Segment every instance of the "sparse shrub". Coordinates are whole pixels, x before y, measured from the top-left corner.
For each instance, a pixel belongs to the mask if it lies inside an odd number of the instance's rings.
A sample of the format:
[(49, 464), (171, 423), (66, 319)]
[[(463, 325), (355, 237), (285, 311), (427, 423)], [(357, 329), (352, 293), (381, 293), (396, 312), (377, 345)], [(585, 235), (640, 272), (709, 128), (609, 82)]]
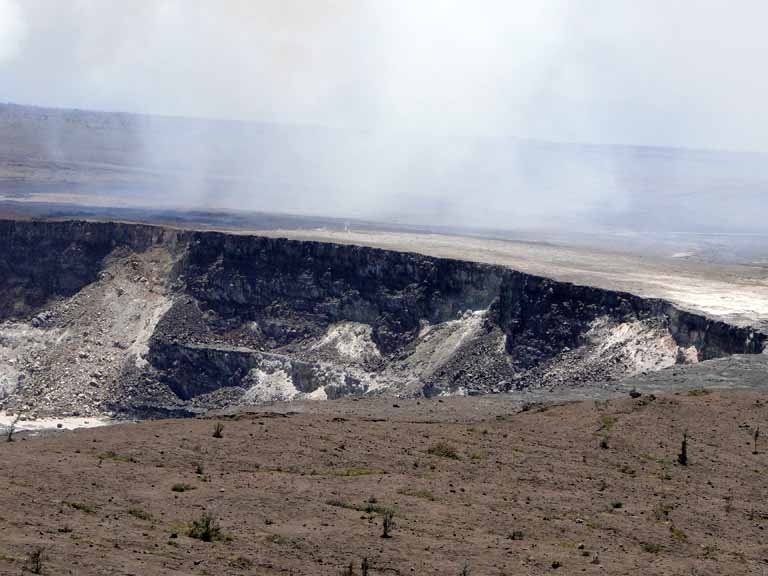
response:
[(117, 462), (129, 462), (136, 463), (134, 457), (122, 455), (111, 450), (105, 452), (99, 453), (97, 457), (101, 460), (109, 460)]
[(204, 467), (202, 463), (198, 462), (195, 469), (195, 473), (200, 476), (204, 475)]
[(525, 533), (521, 530), (516, 530), (514, 531), (513, 531), (510, 537), (512, 540), (519, 541), (524, 539), (525, 535)]
[(431, 491), (424, 489), (411, 489), (407, 488), (405, 489), (398, 490), (398, 493), (402, 495), (420, 498), (425, 500), (434, 501), (435, 497)]
[(387, 513), (394, 514), (394, 511), (384, 506), (380, 505), (375, 497), (370, 496), (362, 507), (356, 507), (357, 510), (365, 512), (369, 514), (381, 514), (386, 515)]
[(601, 449), (609, 449), (608, 436), (603, 436), (601, 440), (599, 445)]
[(6, 441), (9, 443), (14, 441), (13, 437), (16, 430), (17, 424), (20, 419), (20, 417), (18, 414), (14, 419), (8, 426), (6, 429)]
[(624, 463), (619, 468), (620, 472), (633, 477), (636, 476), (636, 470), (630, 466), (626, 463)]
[(171, 488), (173, 492), (177, 492), (182, 493), (187, 491), (194, 490), (196, 487), (186, 483), (176, 483)]
[(210, 542), (218, 540), (225, 540), (226, 536), (220, 527), (214, 515), (205, 510), (199, 518), (193, 521), (190, 525), (187, 531), (187, 535), (192, 538), (200, 540), (204, 542)]
[(610, 415), (604, 415), (600, 417), (600, 426), (599, 431), (603, 430), (610, 431), (617, 422), (617, 417)]
[(342, 500), (336, 499), (328, 499), (325, 503), (330, 506), (355, 510), (358, 508), (353, 504)]
[(383, 510), (378, 504), (377, 498), (371, 495), (366, 501), (365, 505), (363, 507), (363, 511), (370, 513), (377, 513)]
[(224, 427), (223, 423), (219, 422), (216, 422), (214, 426), (214, 430), (212, 436), (214, 438), (223, 438), (223, 431)]
[(139, 508), (131, 508), (128, 510), (128, 514), (136, 518), (141, 520), (148, 521), (152, 520), (152, 515), (148, 512)]
[(92, 514), (96, 512), (93, 507), (83, 502), (71, 501), (65, 501), (64, 504), (75, 510), (77, 510), (85, 513)]
[(370, 497), (366, 502), (361, 505), (354, 504), (346, 501), (335, 499), (327, 500), (326, 504), (331, 506), (343, 508), (371, 514), (383, 514), (390, 510), (389, 508), (379, 505), (375, 497)]
[(234, 560), (234, 564), (238, 567), (245, 570), (249, 570), (253, 569), (254, 563), (250, 558), (243, 556), (239, 556)]
[(656, 508), (654, 512), (657, 520), (661, 521), (665, 521), (669, 519), (669, 514), (675, 507), (669, 503), (661, 502)]
[(643, 543), (641, 547), (645, 552), (653, 554), (659, 554), (665, 548), (661, 545), (656, 543)]
[(677, 528), (673, 525), (670, 525), (670, 533), (673, 539), (680, 541), (686, 541), (687, 537), (686, 533), (682, 530)]
[(289, 539), (285, 536), (277, 533), (273, 533), (267, 537), (267, 541), (275, 544), (282, 545), (288, 543)]
[(619, 501), (612, 501), (610, 504), (611, 508), (614, 509), (619, 509), (623, 508), (623, 502)]
[(683, 432), (683, 437), (681, 445), (681, 450), (679, 454), (677, 459), (679, 464), (685, 466), (688, 464), (687, 441), (688, 435), (687, 430)]
[(43, 574), (44, 554), (44, 548), (38, 547), (27, 555), (26, 563), (23, 568), (23, 571), (35, 574)]
[(441, 441), (431, 446), (427, 451), (431, 455), (447, 458), (457, 460), (461, 460), (461, 456), (453, 445)]
[(754, 438), (753, 455), (757, 455), (758, 453), (758, 448), (757, 448), (759, 436), (760, 436), (760, 430), (759, 425), (755, 430), (754, 434)]
[(384, 511), (382, 519), (382, 538), (391, 538), (391, 531), (395, 528), (394, 514), (392, 510), (388, 509)]

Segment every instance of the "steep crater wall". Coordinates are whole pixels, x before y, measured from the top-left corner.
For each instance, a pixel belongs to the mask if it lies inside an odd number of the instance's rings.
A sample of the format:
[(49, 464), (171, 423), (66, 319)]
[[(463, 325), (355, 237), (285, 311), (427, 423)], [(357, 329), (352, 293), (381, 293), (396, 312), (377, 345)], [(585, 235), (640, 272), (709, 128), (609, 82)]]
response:
[(180, 267), (188, 293), (223, 317), (244, 320), (292, 319), (298, 324), (322, 330), (331, 323), (344, 320), (372, 325), (374, 341), (385, 352), (390, 352), (415, 334), (423, 321), (435, 324), (455, 318), (461, 310), (488, 308), (497, 296), (504, 277), (503, 269), (491, 266), (353, 246), (209, 233), (195, 233), (189, 242), (187, 255)]
[[(207, 232), (194, 232), (118, 223), (0, 221), (0, 359), (13, 360), (13, 383), (8, 402), (31, 405), (45, 401), (47, 388), (59, 384), (55, 398), (98, 398), (103, 407), (137, 413), (178, 413), (190, 406), (202, 408), (292, 398), (331, 398), (352, 394), (401, 394), (485, 393), (562, 385), (610, 382), (645, 371), (729, 355), (763, 352), (767, 336), (676, 308), (668, 302), (546, 279), (497, 266), (354, 246)], [(28, 334), (26, 325), (38, 331), (27, 337), (35, 358), (25, 360), (18, 334)], [(107, 330), (104, 315), (115, 315)], [(133, 328), (120, 334), (123, 321)]]
[(104, 265), (104, 259), (120, 246), (135, 251), (143, 251), (156, 244), (163, 243), (174, 246), (176, 233), (156, 227), (117, 223), (95, 223), (75, 221), (49, 222), (0, 220), (0, 321), (27, 316), (49, 303), (52, 299), (69, 297), (96, 280)]
[[(364, 384), (356, 390), (396, 391), (400, 393), (433, 393), (462, 391), (493, 392), (546, 384), (564, 363), (584, 363), (583, 370), (570, 366), (566, 372), (581, 381), (618, 378), (634, 369), (619, 362), (613, 352), (586, 361), (572, 352), (593, 345), (596, 324), (618, 326), (639, 323), (652, 328), (655, 339), (665, 339), (664, 359), (641, 365), (661, 368), (675, 362), (704, 360), (725, 355), (762, 352), (766, 338), (763, 334), (683, 311), (664, 301), (550, 280), (496, 266), (346, 245), (210, 233), (191, 233), (186, 239), (186, 252), (177, 269), (186, 295), (159, 325), (149, 358), (172, 381), (185, 380), (185, 397), (208, 393), (212, 387), (211, 373), (196, 378), (193, 363), (178, 360), (186, 354), (170, 350), (191, 341), (201, 346), (235, 345), (252, 352), (251, 366), (265, 350), (301, 361), (328, 362)], [(344, 323), (370, 327), (370, 339), (381, 359), (377, 366), (365, 366), (341, 355), (322, 357), (312, 353), (324, 337)], [(229, 386), (241, 386), (247, 374), (239, 360), (220, 377)], [(482, 323), (465, 316), (468, 311), (484, 311)], [(309, 391), (323, 384), (302, 382), (300, 388)], [(469, 331), (462, 329), (462, 322), (474, 327)], [(419, 366), (432, 363), (428, 371)]]
[(575, 348), (582, 344), (584, 336), (597, 319), (606, 316), (618, 322), (662, 318), (671, 335), (682, 348), (695, 347), (698, 360), (706, 360), (732, 354), (746, 354), (763, 352), (767, 336), (749, 328), (737, 327), (682, 310), (663, 300), (642, 298), (630, 294), (559, 282), (510, 270), (505, 272), (498, 299), (494, 305), (497, 321), (507, 335), (507, 350), (522, 365), (527, 367), (553, 356), (565, 348)]

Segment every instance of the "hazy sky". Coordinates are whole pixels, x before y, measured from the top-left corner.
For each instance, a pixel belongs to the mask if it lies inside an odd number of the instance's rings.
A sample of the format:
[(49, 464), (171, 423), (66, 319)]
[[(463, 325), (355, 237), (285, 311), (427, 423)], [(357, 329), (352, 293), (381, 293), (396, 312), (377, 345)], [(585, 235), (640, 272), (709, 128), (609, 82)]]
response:
[(768, 150), (768, 76), (764, 71), (768, 45), (768, 3), (763, 0), (573, 0), (69, 0), (0, 0), (0, 100), (44, 105), (328, 125), (342, 128), (460, 134), (491, 134), (548, 140)]
[[(147, 165), (164, 175), (140, 188), (133, 182), (120, 187), (147, 202), (166, 201), (185, 206), (236, 208), (435, 224), (590, 231), (605, 226), (623, 230), (764, 232), (768, 182), (768, 157), (643, 148), (555, 146), (534, 141), (546, 141), (768, 151), (768, 76), (764, 71), (768, 45), (766, 0), (441, 0), (0, 0), (0, 102), (242, 120), (292, 125), (275, 126), (173, 121), (150, 117), (135, 120), (136, 154), (117, 157), (117, 163)], [(131, 131), (124, 127), (48, 121), (34, 136), (54, 160), (75, 154), (89, 160), (87, 140), (97, 156), (130, 148)]]

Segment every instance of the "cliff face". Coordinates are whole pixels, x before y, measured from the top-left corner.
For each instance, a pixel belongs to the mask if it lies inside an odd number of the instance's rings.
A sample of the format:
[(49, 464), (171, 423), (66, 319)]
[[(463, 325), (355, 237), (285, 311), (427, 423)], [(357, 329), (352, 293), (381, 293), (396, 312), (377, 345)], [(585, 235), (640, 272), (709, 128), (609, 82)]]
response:
[(352, 246), (217, 234), (193, 234), (181, 271), (187, 283), (187, 292), (223, 317), (271, 322), (279, 320), (292, 320), (317, 334), (331, 323), (344, 320), (372, 325), (375, 342), (383, 352), (389, 352), (414, 336), (423, 321), (436, 324), (455, 318), (461, 310), (487, 308), (498, 294), (504, 271), (490, 266)]
[(530, 366), (556, 354), (566, 348), (574, 348), (583, 343), (584, 336), (597, 319), (606, 316), (617, 322), (628, 322), (662, 317), (676, 343), (683, 348), (696, 347), (697, 359), (703, 360), (734, 354), (760, 353), (765, 346), (766, 336), (747, 328), (739, 328), (678, 309), (670, 303), (654, 299), (645, 299), (629, 294), (558, 282), (513, 271), (504, 271), (504, 280), (494, 306), (499, 324), (507, 335), (507, 352), (519, 358), (522, 364)]
[(762, 352), (766, 337), (747, 328), (740, 328), (680, 310), (666, 302), (623, 293), (553, 281), (495, 266), (362, 247), (198, 232), (192, 236), (180, 271), (186, 282), (186, 291), (202, 304), (228, 319), (271, 321), (281, 317), (314, 323), (320, 330), (337, 321), (365, 322), (373, 327), (374, 341), (386, 353), (414, 337), (423, 323), (437, 324), (456, 319), (463, 310), (492, 309), (492, 321), (505, 332), (508, 352), (533, 347), (537, 352), (531, 363), (553, 356), (565, 348), (578, 347), (594, 321), (603, 316), (619, 322), (664, 317), (675, 340), (683, 347), (696, 346), (701, 360), (731, 354)]
[[(494, 266), (360, 247), (211, 233), (189, 234), (185, 255), (178, 269), (189, 299), (178, 305), (161, 325), (152, 350), (166, 350), (184, 325), (186, 338), (213, 346), (234, 344), (254, 351), (251, 364), (258, 362), (258, 351), (272, 351), (294, 360), (331, 362), (341, 373), (336, 382), (352, 379), (362, 383), (355, 390), (394, 390), (407, 393), (465, 390), (487, 392), (547, 384), (554, 374), (556, 382), (570, 376), (580, 382), (619, 378), (628, 373), (733, 354), (761, 352), (766, 336), (679, 310), (664, 301), (644, 299), (628, 294), (557, 282)], [(342, 352), (345, 344), (366, 336), (337, 333), (361, 325), (369, 328), (368, 341), (352, 344), (376, 349), (378, 364), (371, 366)], [(331, 386), (328, 379), (317, 377), (302, 384), (303, 392)], [(652, 339), (654, 353), (637, 360), (643, 351), (614, 349), (644, 346)], [(239, 369), (234, 376), (227, 371), (226, 381), (244, 381)], [(610, 337), (614, 350), (605, 351), (599, 341)], [(185, 381), (190, 382), (193, 363), (187, 362)], [(212, 389), (210, 377), (198, 392)], [(467, 311), (482, 312), (482, 319), (469, 315)], [(334, 333), (332, 346), (321, 346)], [(173, 371), (186, 364), (177, 360)]]
[[(129, 224), (66, 222), (0, 222), (0, 321), (34, 322), (43, 315), (45, 322), (36, 338), (48, 338), (54, 329), (61, 331), (52, 352), (38, 346), (34, 362), (17, 364), (12, 396), (45, 389), (37, 375), (46, 369), (46, 354), (62, 356), (73, 337), (123, 351), (109, 356), (113, 380), (96, 394), (102, 406), (142, 412), (148, 407), (209, 406), (301, 397), (331, 398), (347, 394), (422, 394), (499, 392), (531, 387), (614, 382), (641, 372), (733, 354), (762, 352), (767, 336), (677, 309), (667, 302), (549, 280), (501, 267), (369, 248), (215, 233), (185, 232)], [(87, 347), (83, 358), (96, 358), (96, 351)], [(92, 313), (88, 331), (81, 328)]]
[(103, 267), (103, 260), (114, 250), (119, 247), (142, 252), (154, 244), (167, 241), (172, 244), (174, 234), (155, 227), (115, 223), (93, 223), (73, 221), (57, 222), (21, 222), (0, 220), (0, 316), (0, 320), (28, 315), (54, 298), (69, 297), (96, 280)]

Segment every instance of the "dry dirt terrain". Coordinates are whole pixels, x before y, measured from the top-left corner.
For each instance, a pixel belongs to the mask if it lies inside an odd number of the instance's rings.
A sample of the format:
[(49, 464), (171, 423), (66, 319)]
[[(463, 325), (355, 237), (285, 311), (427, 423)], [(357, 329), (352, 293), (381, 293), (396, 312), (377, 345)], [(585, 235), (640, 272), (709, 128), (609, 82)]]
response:
[[(352, 562), (355, 575), (366, 557), (370, 574), (512, 575), (575, 574), (763, 575), (768, 569), (766, 482), (768, 438), (753, 444), (756, 427), (768, 431), (768, 395), (764, 392), (696, 392), (520, 407), (491, 397), (395, 401), (385, 399), (275, 405), (237, 415), (122, 425), (25, 437), (0, 445), (3, 463), (0, 528), (0, 574), (21, 574), (34, 552), (42, 549), (42, 574), (112, 575), (197, 574), (338, 574)], [(210, 543), (191, 537), (190, 524), (208, 510), (215, 516), (221, 530)], [(387, 510), (395, 512), (391, 538), (382, 538), (382, 523)], [(688, 430), (688, 465), (677, 463), (684, 431)], [(212, 436), (216, 422), (224, 424), (220, 439)]]

